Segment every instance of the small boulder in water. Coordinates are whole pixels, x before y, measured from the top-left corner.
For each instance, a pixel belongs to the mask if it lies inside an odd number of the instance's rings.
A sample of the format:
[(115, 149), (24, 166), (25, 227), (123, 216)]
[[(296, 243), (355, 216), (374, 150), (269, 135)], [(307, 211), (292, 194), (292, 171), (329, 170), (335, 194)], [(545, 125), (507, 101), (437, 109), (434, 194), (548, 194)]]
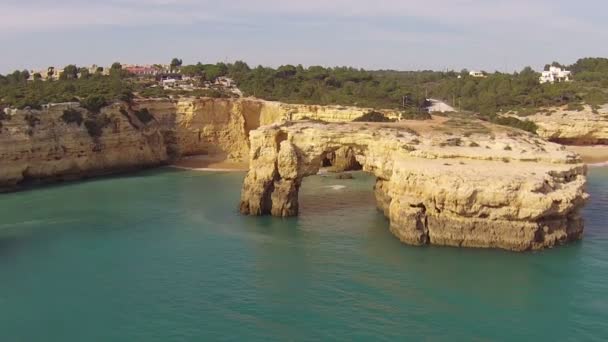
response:
[(336, 179), (346, 180), (350, 179), (354, 179), (354, 176), (350, 173), (340, 173), (336, 175)]

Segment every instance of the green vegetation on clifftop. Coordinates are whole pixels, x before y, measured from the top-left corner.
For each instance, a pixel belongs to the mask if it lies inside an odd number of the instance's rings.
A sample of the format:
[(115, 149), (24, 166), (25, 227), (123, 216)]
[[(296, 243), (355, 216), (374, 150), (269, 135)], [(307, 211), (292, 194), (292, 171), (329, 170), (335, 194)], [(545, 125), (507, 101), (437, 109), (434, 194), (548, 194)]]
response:
[[(573, 71), (574, 81), (566, 83), (540, 84), (538, 79), (540, 74), (528, 67), (511, 74), (494, 72), (481, 79), (469, 75), (468, 71), (394, 71), (390, 70), (370, 71), (346, 67), (299, 66), (287, 65), (275, 68), (259, 66), (251, 69), (245, 62), (185, 65), (177, 58), (171, 62), (171, 69), (180, 71), (184, 75), (198, 77), (198, 82), (213, 81), (219, 77), (226, 76), (234, 79), (244, 95), (290, 103), (329, 105), (349, 105), (374, 108), (402, 109), (407, 117), (418, 118), (429, 97), (445, 101), (462, 112), (477, 113), (491, 121), (534, 131), (535, 127), (516, 119), (501, 119), (497, 114), (515, 110), (520, 116), (536, 113), (543, 107), (566, 106), (574, 110), (582, 110), (582, 104), (589, 104), (595, 111), (603, 104), (608, 103), (608, 58), (584, 58), (565, 68)], [(43, 81), (35, 75), (28, 82), (29, 72), (20, 70), (5, 76), (0, 75), (0, 109), (7, 106), (19, 108), (40, 108), (42, 104), (76, 101), (95, 114), (104, 106), (116, 100), (130, 101), (136, 92), (141, 97), (187, 96), (196, 97), (220, 97), (235, 96), (216, 89), (176, 90), (165, 90), (160, 87), (150, 87), (156, 82), (127, 75), (118, 63), (113, 63), (109, 76), (85, 72), (74, 65), (67, 66), (59, 80)]]

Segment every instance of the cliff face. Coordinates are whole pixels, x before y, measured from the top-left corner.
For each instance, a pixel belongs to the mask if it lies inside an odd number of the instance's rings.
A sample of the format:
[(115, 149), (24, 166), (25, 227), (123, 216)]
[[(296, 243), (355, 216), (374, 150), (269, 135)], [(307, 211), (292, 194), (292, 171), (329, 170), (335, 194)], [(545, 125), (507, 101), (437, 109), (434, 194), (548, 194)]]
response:
[(581, 111), (569, 111), (560, 109), (556, 109), (549, 114), (541, 113), (526, 117), (525, 119), (536, 123), (539, 128), (537, 133), (545, 139), (555, 142), (570, 145), (608, 145), (608, 108), (603, 108), (595, 113), (588, 107)]
[[(102, 109), (100, 114), (93, 114), (74, 104), (53, 105), (43, 110), (23, 110), (0, 120), (0, 189), (8, 190), (28, 182), (79, 178), (137, 168), (159, 165), (184, 155), (206, 154), (217, 155), (236, 161), (247, 160), (249, 155), (249, 132), (261, 126), (290, 119), (308, 118), (327, 121), (350, 121), (368, 112), (370, 110), (350, 107), (294, 105), (251, 99), (177, 99), (136, 99), (131, 105), (116, 103)], [(99, 126), (98, 138), (90, 135), (85, 122), (67, 122), (61, 118), (70, 107), (82, 114), (83, 121), (94, 120)], [(145, 109), (150, 114), (149, 118), (136, 115)], [(386, 115), (398, 115), (387, 110)]]
[[(164, 130), (173, 132), (176, 137), (177, 143), (176, 147), (181, 155), (212, 154), (224, 155), (229, 159), (239, 161), (247, 160), (249, 151), (249, 132), (265, 125), (288, 120), (301, 120), (305, 118), (330, 122), (344, 122), (351, 121), (371, 111), (371, 109), (353, 107), (305, 105), (289, 104), (252, 99), (184, 99), (173, 101), (164, 99), (136, 100), (134, 109), (148, 109), (154, 116)], [(397, 118), (399, 113), (395, 111), (380, 111), (390, 118)]]
[(483, 134), (451, 128), (443, 132), (439, 126), (424, 127), (419, 123), (409, 126), (405, 124), (379, 125), (367, 124), (322, 124), (311, 122), (278, 124), (263, 127), (251, 133), (250, 170), (243, 184), (240, 207), (241, 213), (252, 215), (292, 216), (298, 214), (298, 192), (304, 177), (316, 174), (327, 154), (346, 147), (352, 150), (363, 169), (377, 176), (375, 192), (379, 209), (389, 218), (391, 231), (403, 242), (415, 245), (431, 244), (470, 247), (493, 247), (519, 251), (544, 248), (582, 238), (583, 224), (578, 211), (588, 197), (585, 191), (586, 169), (577, 155), (564, 151), (563, 147), (520, 132), (479, 123), (493, 132)]
[(249, 148), (248, 135), (250, 131), (264, 125), (280, 121), (285, 118), (286, 112), (279, 104), (253, 99), (213, 99), (209, 98), (193, 99), (167, 100), (165, 99), (144, 99), (135, 101), (133, 108), (140, 110), (145, 108), (153, 115), (160, 124), (163, 130), (170, 132), (176, 137), (175, 143), (180, 155), (190, 155), (203, 154), (224, 155), (227, 159), (240, 161), (247, 159)]
[[(44, 110), (19, 111), (10, 117), (1, 121), (0, 138), (0, 189), (5, 190), (14, 188), (22, 183), (42, 181), (79, 178), (119, 171), (158, 165), (167, 161), (166, 147), (158, 126), (155, 122), (144, 124), (121, 104), (116, 104), (103, 108), (100, 114), (92, 114), (81, 108), (74, 109), (82, 115), (83, 122), (66, 122), (61, 118), (70, 105), (56, 105)], [(92, 121), (91, 127), (97, 125), (101, 131), (100, 137), (94, 137), (88, 132), (86, 120)]]
[(390, 110), (376, 110), (369, 108), (365, 108), (346, 106), (328, 106), (310, 105), (288, 104), (284, 104), (273, 102), (267, 102), (269, 105), (278, 106), (280, 110), (288, 120), (302, 120), (306, 119), (315, 120), (320, 120), (328, 122), (350, 122), (372, 111), (375, 111), (381, 113), (388, 118), (396, 120), (400, 118), (400, 114), (398, 111)]

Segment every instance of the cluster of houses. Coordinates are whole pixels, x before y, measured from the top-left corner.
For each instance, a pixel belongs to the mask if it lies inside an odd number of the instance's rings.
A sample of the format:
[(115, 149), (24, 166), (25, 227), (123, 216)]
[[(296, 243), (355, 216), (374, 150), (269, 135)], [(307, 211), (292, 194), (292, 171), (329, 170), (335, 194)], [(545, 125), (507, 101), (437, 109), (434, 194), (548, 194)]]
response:
[(231, 78), (225, 77), (219, 77), (212, 82), (210, 81), (202, 81), (201, 78), (196, 76), (192, 77), (180, 74), (170, 73), (166, 74), (158, 74), (156, 77), (159, 86), (166, 90), (174, 90), (193, 91), (199, 89), (211, 89), (225, 91), (232, 93), (238, 96), (243, 96), (242, 92), (237, 87), (235, 82)]
[[(179, 70), (173, 70), (170, 65), (166, 65), (156, 64), (152, 65), (122, 64), (121, 69), (135, 76), (149, 78), (155, 78), (157, 83), (152, 87), (161, 87), (166, 90), (176, 90), (193, 91), (199, 89), (212, 89), (230, 92), (237, 95), (241, 96), (242, 94), (233, 80), (227, 77), (219, 77), (213, 81), (204, 81), (201, 77), (195, 76), (191, 77), (180, 73)], [(39, 79), (44, 81), (60, 79), (64, 71), (64, 67), (51, 66), (43, 70), (28, 70), (30, 76), (29, 80)], [(109, 75), (112, 67), (101, 67), (96, 65), (92, 65), (86, 68), (90, 74), (96, 74)], [(82, 73), (78, 73), (79, 78)]]
[[(125, 70), (131, 74), (138, 76), (156, 76), (160, 74), (171, 72), (169, 65), (141, 65), (123, 64), (121, 69)], [(31, 80), (38, 78), (44, 81), (49, 80), (59, 80), (64, 71), (64, 67), (52, 66), (45, 69), (37, 69), (28, 70)], [(104, 75), (109, 75), (111, 68), (109, 67), (103, 67), (94, 64), (88, 67), (85, 67), (89, 74), (94, 74), (98, 73)], [(80, 77), (80, 72), (78, 76)]]
[[(33, 80), (38, 78), (44, 81), (51, 80), (58, 80), (64, 72), (64, 67), (51, 66), (45, 69), (37, 69), (28, 70), (29, 74), (29, 80)], [(94, 64), (86, 68), (90, 74), (100, 73), (103, 75), (109, 75), (111, 69), (106, 67), (101, 67)], [(80, 78), (80, 72), (79, 75)]]
[(133, 75), (140, 76), (155, 76), (163, 74), (171, 73), (172, 71), (170, 65), (163, 65), (159, 64), (151, 65), (136, 65), (126, 64), (122, 65), (122, 69), (128, 72)]
[[(122, 64), (121, 69), (132, 75), (143, 78), (152, 79), (156, 79), (156, 83), (150, 87), (160, 87), (166, 90), (170, 90), (191, 91), (207, 89), (220, 91), (234, 94), (238, 96), (243, 96), (242, 92), (238, 89), (233, 79), (226, 77), (219, 77), (212, 81), (204, 80), (204, 78), (199, 76), (190, 76), (182, 74), (179, 70), (175, 70), (169, 65), (156, 64), (152, 65)], [(43, 81), (54, 80), (59, 80), (64, 72), (64, 67), (51, 66), (45, 69), (35, 70), (28, 70), (29, 74), (29, 80), (39, 79)], [(89, 74), (94, 74), (109, 75), (112, 67), (103, 67), (96, 65), (91, 66), (78, 69), (81, 70), (86, 69)], [(82, 72), (79, 72), (77, 77), (81, 77)]]
[[(571, 71), (565, 70), (559, 67), (552, 66), (547, 70), (542, 72), (540, 78), (539, 76), (539, 81), (541, 84), (550, 83), (570, 82), (572, 78), (572, 74)], [(469, 76), (476, 78), (486, 78), (487, 74), (482, 71), (476, 71), (474, 70), (469, 72)], [(461, 78), (460, 74), (457, 78)]]

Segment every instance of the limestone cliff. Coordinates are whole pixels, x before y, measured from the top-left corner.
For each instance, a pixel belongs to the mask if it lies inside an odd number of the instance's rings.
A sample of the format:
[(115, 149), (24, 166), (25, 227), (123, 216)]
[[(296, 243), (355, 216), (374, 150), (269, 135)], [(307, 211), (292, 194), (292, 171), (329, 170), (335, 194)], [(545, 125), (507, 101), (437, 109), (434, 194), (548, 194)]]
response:
[(274, 106), (278, 107), (281, 113), (285, 113), (282, 116), (289, 120), (302, 120), (306, 119), (315, 120), (321, 120), (327, 122), (350, 122), (372, 111), (378, 112), (390, 119), (398, 120), (401, 116), (398, 110), (376, 110), (369, 108), (346, 106), (329, 106), (311, 105), (289, 104), (285, 104), (273, 102), (265, 102), (270, 106)]
[(539, 127), (538, 134), (545, 139), (555, 142), (570, 145), (608, 145), (608, 108), (604, 107), (594, 113), (587, 105), (582, 111), (570, 111), (563, 109), (554, 109), (545, 113), (539, 113), (522, 119), (533, 121)]
[(230, 160), (244, 160), (248, 159), (249, 144), (248, 139), (249, 131), (256, 129), (261, 126), (286, 120), (289, 112), (282, 104), (255, 99), (189, 98), (184, 98), (179, 100), (161, 99), (139, 99), (134, 102), (134, 109), (148, 109), (160, 124), (164, 130), (173, 132), (176, 137), (177, 146), (180, 155), (213, 154), (225, 155)]
[[(173, 132), (177, 140), (177, 148), (181, 155), (208, 154), (222, 154), (231, 160), (242, 161), (248, 159), (249, 149), (248, 133), (261, 126), (289, 120), (300, 120), (305, 118), (330, 122), (340, 122), (351, 121), (371, 111), (371, 109), (354, 107), (287, 104), (250, 98), (234, 99), (187, 98), (173, 101), (168, 99), (145, 99), (135, 100), (134, 109), (148, 109), (160, 123), (164, 130)], [(398, 118), (398, 111), (383, 110), (383, 114), (391, 118)]]
[(579, 211), (588, 196), (585, 192), (586, 169), (577, 155), (566, 151), (560, 145), (549, 143), (529, 134), (480, 122), (469, 126), (476, 129), (448, 127), (441, 123), (357, 124), (321, 124), (307, 121), (266, 126), (251, 132), (250, 168), (243, 185), (240, 206), (242, 214), (257, 215), (292, 216), (298, 214), (298, 192), (304, 177), (317, 173), (328, 153), (345, 148), (352, 150), (363, 169), (377, 177), (375, 192), (379, 209), (389, 218), (391, 231), (403, 242), (416, 245), (430, 244), (471, 247), (492, 247), (520, 251), (544, 248), (582, 238), (583, 224)]
[[(43, 110), (21, 110), (9, 115), (0, 117), (0, 189), (12, 189), (29, 182), (79, 178), (162, 164), (182, 156), (200, 154), (218, 155), (234, 161), (247, 160), (249, 155), (249, 132), (261, 126), (292, 119), (309, 118), (328, 121), (352, 120), (370, 111), (355, 107), (295, 105), (252, 99), (234, 99), (188, 98), (176, 100), (165, 99), (136, 99), (131, 103), (116, 103), (104, 108), (99, 114), (90, 113), (76, 104), (51, 105)], [(82, 117), (81, 122), (70, 122), (62, 119), (65, 110), (75, 109)], [(93, 129), (99, 131), (90, 134), (85, 121), (94, 121)], [(385, 111), (385, 116), (398, 115), (390, 111)]]
[[(52, 105), (43, 110), (22, 110), (4, 118), (0, 123), (0, 190), (9, 190), (29, 182), (33, 182), (79, 178), (132, 169), (159, 165), (167, 161), (166, 147), (158, 126), (154, 121), (144, 124), (121, 104), (116, 104), (103, 108), (100, 114), (92, 114), (75, 104), (63, 105)], [(80, 119), (66, 120), (62, 118), (67, 109), (79, 114)]]

